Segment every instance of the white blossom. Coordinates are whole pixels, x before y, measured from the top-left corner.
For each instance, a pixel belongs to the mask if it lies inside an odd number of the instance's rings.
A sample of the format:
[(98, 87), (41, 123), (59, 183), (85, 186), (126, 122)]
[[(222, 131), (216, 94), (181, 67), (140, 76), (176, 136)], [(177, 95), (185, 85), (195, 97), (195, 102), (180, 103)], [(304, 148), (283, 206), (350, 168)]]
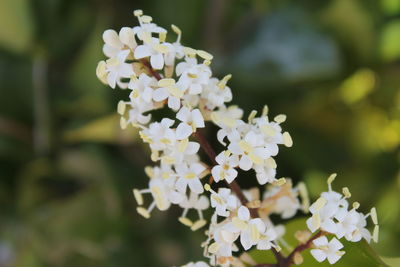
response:
[(326, 236), (322, 236), (314, 240), (313, 243), (316, 247), (316, 248), (311, 250), (312, 255), (318, 262), (322, 262), (327, 259), (330, 264), (334, 264), (335, 263), (342, 257), (345, 252), (339, 250), (343, 248), (342, 242), (341, 244), (340, 241), (335, 238), (328, 242), (328, 240)]
[(205, 127), (204, 120), (201, 113), (199, 109), (190, 110), (190, 109), (186, 107), (182, 107), (179, 111), (176, 116), (177, 119), (181, 121), (177, 128), (177, 138), (179, 139), (183, 139), (189, 137), (192, 133), (196, 131), (196, 128), (203, 128)]
[(225, 180), (229, 183), (230, 183), (236, 178), (238, 173), (234, 168), (238, 166), (239, 162), (238, 156), (232, 155), (227, 151), (224, 151), (217, 155), (215, 159), (218, 164), (219, 165), (215, 165), (212, 169), (212, 174), (215, 182), (216, 181), (217, 182), (221, 180)]

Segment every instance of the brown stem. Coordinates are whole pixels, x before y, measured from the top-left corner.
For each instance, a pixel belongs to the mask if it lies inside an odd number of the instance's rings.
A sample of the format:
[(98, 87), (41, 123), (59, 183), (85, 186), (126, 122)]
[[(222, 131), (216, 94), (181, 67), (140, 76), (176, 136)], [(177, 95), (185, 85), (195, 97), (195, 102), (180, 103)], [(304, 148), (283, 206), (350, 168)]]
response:
[(160, 74), (155, 70), (152, 67), (149, 61), (145, 59), (141, 59), (140, 62), (147, 68), (151, 75), (155, 77), (157, 80), (161, 80), (162, 78)]
[(318, 238), (326, 234), (326, 233), (322, 231), (318, 231), (314, 236), (310, 237), (308, 241), (306, 243), (298, 245), (285, 259), (285, 261), (279, 266), (284, 267), (288, 267), (292, 264), (294, 263), (294, 258), (296, 253), (300, 253), (305, 250), (311, 247), (313, 241)]

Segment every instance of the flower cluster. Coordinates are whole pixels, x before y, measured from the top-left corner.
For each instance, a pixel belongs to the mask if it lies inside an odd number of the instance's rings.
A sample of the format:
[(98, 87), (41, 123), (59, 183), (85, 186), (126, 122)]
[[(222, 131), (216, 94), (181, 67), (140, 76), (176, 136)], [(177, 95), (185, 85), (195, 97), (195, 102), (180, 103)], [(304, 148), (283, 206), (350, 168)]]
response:
[[(332, 264), (339, 260), (345, 252), (340, 250), (343, 246), (338, 239), (344, 238), (348, 241), (353, 242), (358, 242), (363, 238), (369, 243), (372, 239), (378, 243), (378, 236), (379, 228), (376, 210), (374, 207), (367, 215), (357, 211), (360, 205), (358, 202), (354, 202), (351, 208), (347, 199), (351, 197), (351, 193), (347, 187), (343, 188), (343, 194), (332, 190), (331, 185), (337, 174), (332, 174), (328, 179), (329, 192), (323, 192), (318, 200), (311, 205), (309, 209), (312, 215), (307, 221), (308, 228), (313, 232), (319, 230), (325, 233), (336, 235), (329, 243), (326, 236), (319, 237), (313, 241), (316, 248), (310, 251), (316, 260), (320, 262), (326, 259)], [(372, 235), (366, 227), (369, 216), (375, 226)]]
[[(107, 29), (103, 35), (103, 53), (109, 58), (99, 62), (96, 72), (99, 79), (112, 88), (118, 87), (129, 91), (129, 99), (119, 101), (117, 109), (121, 116), (120, 124), (123, 129), (129, 126), (136, 127), (143, 142), (149, 145), (153, 165), (144, 168), (149, 179), (148, 188), (132, 190), (138, 204), (137, 213), (149, 219), (154, 208), (163, 211), (175, 205), (183, 210), (178, 220), (195, 231), (207, 225), (203, 212), (211, 206), (214, 210), (206, 233), (207, 239), (203, 244), (204, 256), (208, 258), (211, 265), (239, 266), (252, 261), (238, 256), (236, 252), (253, 248), (261, 250), (271, 250), (279, 254), (282, 246), (288, 247), (283, 237), (285, 230), (284, 226), (275, 224), (270, 215), (275, 214), (286, 220), (295, 216), (298, 211), (308, 212), (309, 202), (305, 186), (301, 183), (294, 187), (290, 179), (276, 178), (277, 165), (274, 158), (279, 153), (279, 144), (290, 148), (293, 143), (289, 133), (282, 130), (281, 125), (286, 119), (285, 115), (279, 115), (270, 120), (267, 105), (258, 117), (256, 111), (252, 111), (246, 120), (243, 119), (243, 110), (236, 106), (227, 104), (232, 100), (232, 92), (227, 84), (232, 75), (227, 75), (221, 79), (214, 77), (210, 67), (213, 56), (205, 51), (188, 47), (181, 44), (182, 31), (175, 25), (170, 26), (177, 37), (173, 43), (167, 35), (168, 31), (152, 22), (152, 18), (138, 9), (133, 14), (138, 18), (139, 26), (122, 28), (119, 32)], [(368, 239), (364, 223), (365, 217), (354, 208), (348, 212), (345, 198), (338, 197), (330, 190), (309, 208), (314, 217), (307, 223), (312, 231), (319, 229), (355, 241), (362, 237)], [(241, 190), (236, 181), (239, 170), (255, 172), (256, 180), (259, 185), (266, 185), (262, 195), (259, 189)], [(206, 123), (213, 124), (218, 128), (216, 139), (224, 146), (223, 150), (216, 154), (199, 129), (206, 127)], [(339, 242), (316, 239), (314, 254), (319, 261), (328, 252), (340, 249)], [(157, 121), (152, 118), (156, 109), (169, 110), (169, 116)], [(210, 165), (199, 156), (200, 147), (208, 156)], [(185, 265), (199, 267), (209, 266), (204, 261)], [(145, 195), (151, 196), (151, 201), (145, 206)], [(211, 187), (212, 183), (217, 184), (216, 192)], [(331, 211), (334, 204), (336, 209), (331, 214), (324, 209)], [(371, 212), (370, 216), (375, 220), (376, 216)], [(331, 256), (327, 256), (329, 261), (333, 261)]]

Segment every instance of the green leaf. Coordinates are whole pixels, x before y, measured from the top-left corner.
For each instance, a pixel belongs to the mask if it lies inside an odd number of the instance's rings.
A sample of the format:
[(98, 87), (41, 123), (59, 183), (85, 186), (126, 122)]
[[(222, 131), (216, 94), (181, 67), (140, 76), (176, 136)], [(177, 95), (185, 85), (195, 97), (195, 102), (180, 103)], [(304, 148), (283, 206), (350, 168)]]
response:
[(387, 265), (395, 267), (396, 266), (400, 266), (400, 257), (394, 258), (390, 258), (382, 257), (382, 259)]
[(381, 54), (383, 59), (387, 61), (397, 60), (400, 56), (400, 46), (398, 45), (400, 41), (400, 19), (391, 22), (385, 25), (385, 26), (382, 33), (381, 40)]
[(26, 0), (2, 0), (0, 3), (0, 46), (11, 50), (15, 52), (23, 52), (27, 50), (30, 46), (33, 38), (33, 22), (32, 17), (30, 13), (29, 6), (30, 1)]
[(94, 120), (79, 128), (67, 131), (64, 135), (64, 140), (69, 143), (76, 143), (88, 141), (92, 142), (109, 143), (130, 143), (136, 140), (138, 135), (136, 130), (129, 126), (126, 130), (122, 130), (119, 125), (119, 115), (115, 114), (116, 115), (110, 115)]

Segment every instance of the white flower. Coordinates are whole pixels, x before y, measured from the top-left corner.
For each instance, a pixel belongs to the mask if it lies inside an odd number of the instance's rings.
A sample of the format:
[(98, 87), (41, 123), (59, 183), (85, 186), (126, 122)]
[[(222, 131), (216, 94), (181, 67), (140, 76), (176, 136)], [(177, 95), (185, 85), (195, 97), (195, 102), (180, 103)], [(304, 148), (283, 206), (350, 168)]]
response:
[(232, 157), (228, 151), (224, 151), (217, 155), (215, 159), (218, 164), (219, 165), (215, 165), (212, 169), (212, 174), (215, 182), (216, 181), (217, 182), (224, 179), (229, 183), (230, 183), (236, 178), (238, 173), (235, 169), (238, 165), (239, 161), (238, 156), (233, 155)]
[(147, 105), (144, 103), (141, 105), (137, 105), (133, 104), (131, 109), (129, 110), (128, 115), (128, 120), (121, 118), (121, 124), (122, 128), (125, 128), (127, 124), (132, 124), (133, 126), (144, 125), (150, 122), (151, 118), (151, 114), (143, 115), (143, 113), (151, 110), (152, 106)]
[(135, 40), (135, 36), (133, 31), (132, 28), (126, 27), (124, 27), (120, 29), (119, 35), (113, 30), (106, 30), (103, 34), (103, 39), (105, 43), (103, 47), (103, 51), (106, 56), (110, 58), (115, 58), (122, 50), (129, 49), (133, 50), (137, 45)]
[(161, 44), (158, 38), (151, 37), (144, 39), (144, 44), (142, 45), (137, 46), (134, 51), (134, 56), (136, 59), (140, 59), (148, 57), (150, 57), (150, 63), (152, 67), (153, 68), (157, 70), (163, 69), (164, 65), (164, 56), (168, 51), (168, 46)]
[(138, 213), (144, 217), (149, 218), (152, 210), (156, 207), (160, 210), (166, 210), (170, 207), (171, 203), (177, 204), (184, 200), (184, 195), (176, 190), (174, 187), (175, 185), (176, 177), (175, 173), (171, 170), (170, 166), (164, 165), (159, 166), (161, 167), (147, 168), (147, 173), (150, 178), (149, 185), (148, 189), (140, 190), (134, 189), (134, 194), (137, 201), (139, 205), (143, 204), (142, 194), (146, 193), (150, 193), (154, 199), (151, 203), (147, 209), (140, 207), (137, 208)]
[(145, 37), (153, 34), (151, 33), (156, 33), (158, 34), (163, 33), (167, 33), (167, 31), (163, 28), (159, 26), (154, 23), (142, 23), (139, 18), (139, 21), (141, 25), (139, 26), (135, 26), (133, 29), (133, 31), (137, 36), (140, 40), (144, 40)]
[(205, 169), (206, 168), (202, 165), (198, 163), (192, 163), (189, 165), (185, 164), (187, 163), (183, 163), (178, 165), (175, 167), (178, 177), (178, 181), (177, 179), (176, 186), (177, 190), (184, 193), (186, 190), (187, 186), (189, 186), (190, 190), (198, 194), (202, 193), (204, 190), (202, 185), (200, 181), (200, 178), (202, 178), (202, 173)]
[(190, 58), (186, 57), (184, 62), (177, 64), (176, 69), (176, 74), (180, 77), (178, 81), (178, 86), (184, 90), (188, 90), (188, 94), (201, 94), (203, 87), (208, 84), (211, 75), (211, 71), (207, 65), (201, 64), (197, 64), (197, 58)]
[(268, 187), (268, 191), (265, 192), (263, 197), (262, 208), (265, 207), (268, 214), (273, 213), (280, 214), (282, 219), (287, 219), (293, 217), (296, 213), (301, 207), (300, 202), (298, 196), (298, 188), (292, 188), (292, 183), (290, 179), (286, 179), (286, 183), (281, 186), (272, 186)]
[(181, 98), (183, 97), (184, 93), (184, 92), (177, 87), (175, 83), (175, 80), (171, 79), (163, 79), (159, 81), (159, 85), (163, 87), (158, 88), (154, 91), (153, 98), (155, 101), (159, 102), (168, 99), (168, 107), (174, 110), (175, 111), (179, 109), (181, 105)]
[(222, 82), (215, 78), (211, 78), (206, 86), (204, 86), (204, 89), (201, 95), (202, 98), (206, 100), (206, 107), (211, 110), (215, 109), (214, 108), (222, 106), (225, 102), (230, 102), (232, 99), (232, 93), (230, 88), (224, 84), (220, 84)]
[[(354, 231), (352, 232), (348, 232), (345, 236), (345, 237), (348, 241), (355, 242), (359, 242), (363, 237), (369, 244), (370, 242), (372, 237), (370, 231), (366, 228), (367, 224), (366, 217), (363, 213), (359, 212), (357, 212), (353, 215), (357, 218)], [(377, 242), (377, 239), (373, 241)]]
[(120, 87), (125, 88), (125, 86), (121, 83), (120, 78), (130, 78), (134, 73), (133, 69), (131, 64), (124, 63), (127, 57), (130, 52), (129, 50), (124, 50), (117, 54), (116, 58), (111, 58), (105, 61), (105, 63), (101, 63), (102, 65), (101, 71), (96, 72), (99, 78), (104, 77), (110, 87), (115, 88), (117, 82)]
[(150, 103), (152, 103), (152, 99), (154, 90), (153, 88), (157, 86), (157, 81), (154, 77), (150, 77), (144, 73), (141, 73), (138, 78), (132, 78), (129, 83), (127, 87), (133, 91), (130, 94), (130, 99), (134, 102), (139, 105), (143, 102)]
[(341, 208), (334, 216), (337, 221), (336, 226), (336, 231), (335, 235), (340, 239), (344, 236), (351, 236), (353, 232), (357, 229), (357, 224), (359, 220), (359, 216), (358, 212), (353, 209), (349, 211), (345, 208)]
[(276, 168), (277, 166), (275, 160), (271, 157), (263, 161), (262, 164), (254, 164), (253, 167), (256, 173), (256, 177), (259, 184), (262, 185), (276, 181)]
[(259, 218), (251, 219), (249, 210), (246, 206), (241, 206), (238, 210), (238, 216), (232, 219), (232, 227), (238, 232), (240, 232), (240, 242), (245, 250), (249, 249), (253, 246), (263, 241), (259, 247), (268, 247), (268, 238), (263, 234), (266, 233), (266, 226), (264, 222)]
[(232, 227), (228, 227), (230, 226), (226, 224), (224, 225), (219, 225), (210, 231), (215, 242), (208, 246), (208, 252), (215, 255), (224, 257), (228, 257), (232, 256), (232, 251), (236, 251), (237, 249), (236, 245), (234, 243), (237, 239), (239, 237), (239, 233), (234, 231), (232, 231)]
[(240, 137), (235, 138), (235, 140), (231, 140), (231, 142), (228, 148), (234, 155), (239, 155), (240, 157), (239, 166), (241, 169), (246, 171), (252, 168), (253, 164), (260, 164), (264, 160), (270, 156), (268, 151), (263, 145), (264, 143), (259, 134), (258, 136), (254, 131), (249, 131), (242, 140)]
[(170, 164), (176, 164), (174, 165), (180, 164), (184, 162), (188, 163), (190, 162), (194, 162), (198, 161), (197, 153), (200, 147), (199, 143), (193, 142), (188, 139), (182, 139), (184, 140), (179, 140), (170, 145), (164, 150), (164, 154), (161, 158), (161, 160), (169, 163)]
[(184, 50), (183, 52), (184, 47), (178, 42), (177, 42), (170, 44), (171, 43), (166, 43), (164, 44), (168, 47), (168, 51), (165, 55), (165, 65), (169, 66), (173, 66), (175, 62), (175, 59), (179, 59), (183, 58), (184, 54)]
[(232, 194), (230, 189), (226, 188), (219, 188), (218, 193), (214, 191), (212, 191), (212, 193), (210, 197), (211, 202), (211, 206), (216, 209), (215, 210), (216, 214), (220, 216), (227, 217), (230, 215), (230, 211), (234, 210), (236, 209), (238, 205), (238, 201), (237, 197)]
[(144, 141), (149, 143), (152, 150), (160, 151), (166, 149), (170, 146), (174, 144), (176, 140), (175, 131), (170, 127), (174, 125), (174, 121), (165, 117), (161, 122), (154, 122), (149, 125), (149, 128), (142, 131), (139, 133)]
[(205, 127), (204, 120), (199, 109), (195, 109), (190, 111), (188, 107), (182, 107), (179, 111), (176, 116), (181, 122), (178, 126), (176, 130), (177, 134), (177, 139), (184, 139), (188, 137), (194, 132), (196, 131), (196, 128), (203, 128)]
[(335, 263), (342, 257), (345, 252), (339, 250), (343, 247), (342, 243), (335, 238), (328, 242), (328, 241), (327, 237), (323, 236), (314, 240), (313, 243), (316, 247), (316, 249), (312, 249), (311, 252), (312, 256), (319, 262), (322, 262), (327, 259), (330, 264), (334, 264)]

